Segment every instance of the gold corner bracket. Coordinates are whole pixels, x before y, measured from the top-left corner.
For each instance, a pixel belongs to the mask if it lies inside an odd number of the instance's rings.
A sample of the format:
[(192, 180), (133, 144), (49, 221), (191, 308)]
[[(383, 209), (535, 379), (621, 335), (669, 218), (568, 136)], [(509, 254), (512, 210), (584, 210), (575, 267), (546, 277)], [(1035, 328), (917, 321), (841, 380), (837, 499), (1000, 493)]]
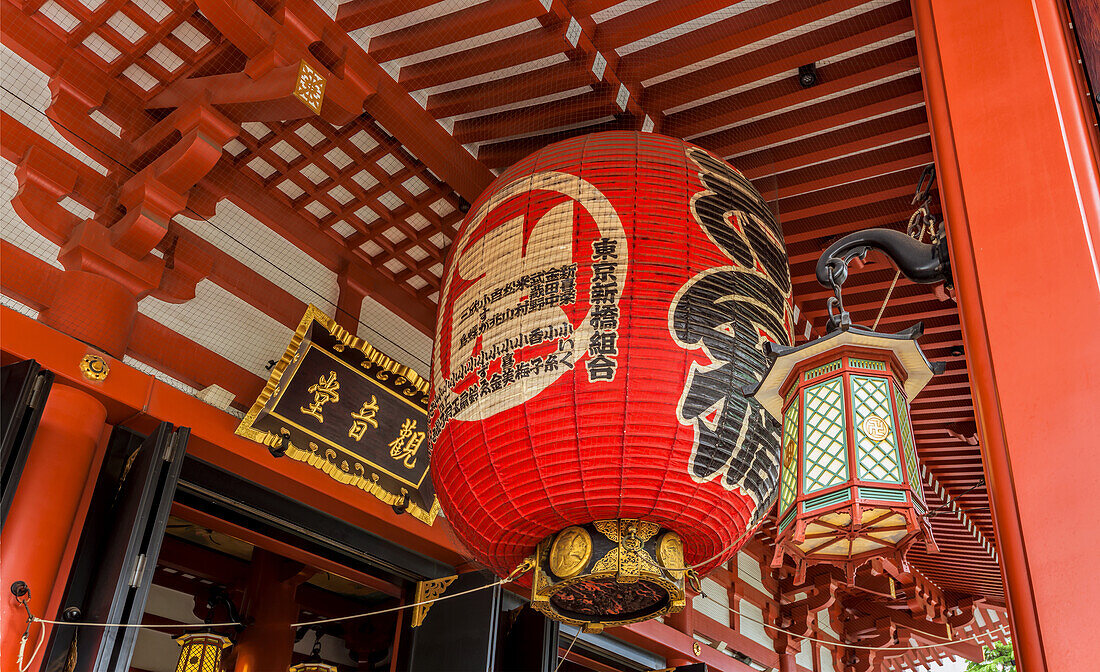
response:
[(420, 626), (424, 621), (431, 606), (458, 577), (456, 575), (438, 579), (422, 581), (417, 583), (414, 601), (415, 606), (412, 615), (411, 627), (415, 628)]

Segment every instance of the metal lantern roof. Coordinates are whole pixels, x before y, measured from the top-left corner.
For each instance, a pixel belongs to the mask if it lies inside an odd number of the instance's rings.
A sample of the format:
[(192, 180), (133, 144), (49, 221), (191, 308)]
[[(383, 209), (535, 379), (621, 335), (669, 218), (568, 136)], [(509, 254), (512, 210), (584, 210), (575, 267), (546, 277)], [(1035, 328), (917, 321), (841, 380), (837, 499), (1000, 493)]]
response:
[(923, 323), (918, 323), (905, 330), (894, 334), (885, 334), (872, 331), (857, 325), (843, 327), (822, 337), (801, 345), (791, 347), (769, 344), (770, 351), (775, 358), (764, 378), (753, 394), (762, 405), (777, 419), (782, 419), (784, 399), (780, 393), (781, 388), (798, 362), (804, 361), (842, 345), (852, 345), (890, 351), (895, 355), (907, 374), (904, 384), (905, 395), (911, 400), (923, 390), (940, 367), (928, 361), (916, 340), (923, 334)]

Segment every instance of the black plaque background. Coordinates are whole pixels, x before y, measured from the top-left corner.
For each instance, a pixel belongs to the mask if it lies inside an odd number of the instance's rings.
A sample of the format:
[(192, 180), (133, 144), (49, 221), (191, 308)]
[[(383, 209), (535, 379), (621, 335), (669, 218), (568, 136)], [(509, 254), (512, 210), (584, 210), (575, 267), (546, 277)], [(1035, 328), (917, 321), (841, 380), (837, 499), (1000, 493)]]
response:
[[(409, 510), (430, 525), (438, 508), (429, 474), (430, 450), (426, 436), (417, 450), (414, 468), (406, 468), (402, 460), (391, 458), (389, 443), (397, 438), (406, 418), (416, 422), (415, 432), (427, 432), (427, 393), (419, 377), (367, 346), (374, 356), (348, 344), (348, 335), (312, 306), (300, 325), (301, 342), (293, 343), (271, 377), (276, 384), (262, 406), (247, 415), (237, 433), (271, 445), (272, 438), (290, 435), (286, 455), (321, 469), (333, 478), (368, 491), (391, 504), (400, 503), (403, 489), (412, 505)], [(335, 370), (340, 400), (324, 402), (321, 411), (323, 422), (300, 410), (315, 401), (308, 388)], [(351, 418), (373, 394), (377, 401), (376, 428), (368, 425), (359, 442), (348, 435), (355, 419)]]

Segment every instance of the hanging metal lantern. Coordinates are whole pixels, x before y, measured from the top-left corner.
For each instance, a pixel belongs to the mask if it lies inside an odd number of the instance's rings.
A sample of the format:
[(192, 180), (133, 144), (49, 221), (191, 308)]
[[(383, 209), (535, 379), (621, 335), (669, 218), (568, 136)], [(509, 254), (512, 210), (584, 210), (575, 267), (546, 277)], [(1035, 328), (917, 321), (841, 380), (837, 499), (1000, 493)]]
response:
[[(929, 244), (915, 236), (889, 229), (870, 229), (849, 234), (831, 244), (818, 260), (815, 276), (821, 285), (833, 288), (825, 336), (798, 347), (776, 344), (767, 345), (774, 364), (752, 395), (783, 425), (783, 464), (777, 518), (777, 540), (772, 566), (781, 566), (784, 553), (795, 560), (798, 582), (804, 580), (807, 564), (824, 563), (842, 566), (851, 582), (859, 565), (876, 556), (892, 556), (901, 565), (905, 551), (923, 534), (931, 551), (937, 550), (925, 516), (927, 512), (911, 423), (909, 403), (944, 366), (929, 363), (916, 342), (923, 332), (921, 323), (899, 334), (881, 334), (853, 324), (843, 305), (842, 286), (848, 276), (848, 263), (877, 248), (897, 264), (898, 272), (916, 283), (951, 283), (950, 261), (942, 225)], [(927, 205), (935, 171), (930, 167), (922, 174), (913, 203), (920, 206), (910, 222), (922, 221), (920, 230), (937, 230)]]
[(851, 578), (859, 565), (876, 556), (889, 555), (897, 558), (928, 529), (923, 515), (927, 512), (911, 426), (909, 402), (930, 380), (934, 372), (916, 342), (922, 330), (919, 325), (901, 334), (881, 334), (853, 326), (841, 328), (821, 338), (796, 348), (774, 347), (776, 359), (754, 396), (772, 415), (783, 422), (783, 453), (777, 521), (778, 538), (773, 566), (781, 565), (783, 553), (791, 556), (803, 576), (807, 564), (828, 563), (843, 567)]
[(224, 649), (231, 645), (231, 640), (227, 637), (212, 633), (187, 633), (174, 638), (181, 648), (175, 672), (221, 672), (221, 659)]
[(532, 605), (560, 621), (593, 627), (633, 622), (683, 608), (684, 562), (706, 571), (733, 555), (737, 540), (759, 523), (774, 501), (779, 470), (779, 425), (741, 391), (761, 378), (767, 365), (762, 342), (791, 342), (790, 277), (780, 227), (753, 186), (723, 160), (680, 140), (650, 134), (613, 132), (574, 138), (545, 148), (504, 172), (472, 206), (451, 247), (439, 297), (429, 421), (433, 479), (448, 521), (476, 558), (504, 576), (537, 549)]

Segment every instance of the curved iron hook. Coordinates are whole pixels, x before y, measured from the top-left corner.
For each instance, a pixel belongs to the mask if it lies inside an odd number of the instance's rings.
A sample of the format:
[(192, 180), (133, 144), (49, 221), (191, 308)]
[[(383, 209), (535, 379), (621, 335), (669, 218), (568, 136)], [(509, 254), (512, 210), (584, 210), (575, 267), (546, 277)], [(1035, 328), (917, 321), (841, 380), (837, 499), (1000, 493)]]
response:
[(843, 284), (848, 275), (847, 265), (855, 258), (865, 259), (868, 250), (877, 249), (889, 256), (900, 272), (913, 282), (924, 284), (931, 284), (950, 280), (950, 268), (945, 239), (941, 232), (934, 243), (922, 243), (899, 231), (877, 228), (852, 233), (836, 241), (821, 255), (816, 266), (816, 278), (823, 287), (833, 287)]

